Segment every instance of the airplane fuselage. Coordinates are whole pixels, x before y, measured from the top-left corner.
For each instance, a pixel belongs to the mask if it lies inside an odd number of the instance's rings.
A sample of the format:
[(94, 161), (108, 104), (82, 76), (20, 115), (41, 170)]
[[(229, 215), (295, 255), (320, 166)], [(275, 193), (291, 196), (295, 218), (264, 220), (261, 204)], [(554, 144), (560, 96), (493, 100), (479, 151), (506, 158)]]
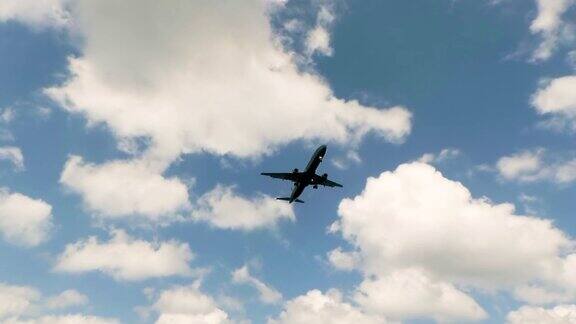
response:
[(316, 150), (310, 159), (304, 171), (298, 175), (300, 175), (298, 181), (294, 182), (294, 187), (290, 196), (290, 203), (294, 202), (302, 193), (307, 186), (312, 185), (316, 186), (314, 182), (316, 170), (322, 161), (326, 153), (327, 149), (326, 145), (322, 145)]

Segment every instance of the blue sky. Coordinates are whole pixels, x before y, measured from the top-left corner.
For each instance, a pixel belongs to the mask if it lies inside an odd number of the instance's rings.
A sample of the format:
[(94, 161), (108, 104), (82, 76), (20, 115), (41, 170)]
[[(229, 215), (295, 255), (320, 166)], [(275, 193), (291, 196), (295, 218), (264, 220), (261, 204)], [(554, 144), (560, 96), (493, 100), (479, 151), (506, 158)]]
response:
[[(423, 323), (446, 322), (514, 323), (576, 323), (576, 267), (574, 206), (576, 159), (573, 143), (576, 124), (576, 4), (573, 0), (429, 1), (286, 0), (210, 1), (0, 0), (0, 259), (0, 323)], [(328, 144), (327, 158), (318, 171), (345, 185), (340, 189), (307, 189), (301, 198), (307, 203), (292, 206), (273, 198), (289, 194), (290, 184), (259, 176), (261, 171), (282, 172), (304, 167), (316, 146)]]

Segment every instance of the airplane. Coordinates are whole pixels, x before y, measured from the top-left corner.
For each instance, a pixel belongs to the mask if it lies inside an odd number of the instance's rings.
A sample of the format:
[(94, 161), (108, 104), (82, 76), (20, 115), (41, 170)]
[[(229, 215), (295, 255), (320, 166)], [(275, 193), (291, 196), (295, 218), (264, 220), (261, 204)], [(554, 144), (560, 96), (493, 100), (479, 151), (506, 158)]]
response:
[(290, 173), (260, 173), (262, 175), (284, 180), (288, 180), (294, 182), (294, 188), (291, 193), (290, 197), (280, 197), (275, 199), (286, 201), (290, 203), (296, 202), (301, 203), (305, 202), (299, 199), (298, 198), (308, 185), (312, 185), (314, 189), (318, 189), (318, 185), (330, 187), (343, 187), (342, 185), (327, 179), (329, 175), (325, 173), (321, 176), (316, 174), (316, 170), (322, 161), (327, 150), (327, 146), (322, 144), (314, 153), (304, 171), (300, 173), (297, 168)]

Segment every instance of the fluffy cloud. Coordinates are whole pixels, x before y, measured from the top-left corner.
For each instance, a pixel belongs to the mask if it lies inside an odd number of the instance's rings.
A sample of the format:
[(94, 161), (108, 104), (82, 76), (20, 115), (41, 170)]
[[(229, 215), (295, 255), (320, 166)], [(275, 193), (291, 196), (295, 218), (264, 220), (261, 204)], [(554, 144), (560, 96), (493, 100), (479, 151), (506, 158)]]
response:
[(187, 186), (178, 179), (163, 177), (157, 167), (145, 160), (112, 161), (101, 165), (94, 165), (84, 162), (81, 157), (73, 156), (67, 161), (59, 181), (72, 191), (81, 195), (87, 208), (97, 213), (102, 218), (117, 218), (125, 216), (137, 216), (144, 217), (151, 221), (159, 221), (176, 218), (175, 213), (189, 207)]
[(27, 246), (36, 246), (47, 239), (49, 232), (52, 227), (52, 207), (44, 201), (33, 199), (19, 193), (11, 193), (6, 189), (0, 187), (0, 234), (9, 242), (20, 245)]
[(9, 316), (14, 316), (22, 314), (30, 310), (32, 306), (40, 297), (40, 293), (34, 288), (25, 286), (16, 286), (0, 283), (0, 320)]
[(435, 282), (421, 272), (416, 270), (397, 271), (389, 275), (363, 281), (356, 291), (354, 298), (363, 309), (373, 313), (381, 313), (390, 318), (405, 318), (432, 317), (440, 322), (465, 320), (479, 320), (484, 318), (488, 315), (473, 299), (450, 284), (442, 281)]
[(106, 123), (118, 138), (149, 137), (154, 154), (172, 160), (180, 154), (204, 151), (216, 154), (231, 154), (242, 157), (258, 155), (269, 152), (279, 145), (300, 139), (330, 141), (344, 143), (358, 139), (371, 131), (392, 142), (401, 142), (411, 130), (411, 114), (402, 107), (383, 109), (362, 106), (357, 102), (335, 98), (327, 84), (317, 75), (299, 71), (289, 54), (282, 49), (269, 23), (269, 13), (279, 9), (280, 4), (257, 0), (217, 3), (205, 0), (190, 2), (173, 1), (160, 6), (154, 0), (105, 1), (79, 1), (75, 13), (86, 43), (81, 57), (70, 59), (71, 78), (64, 85), (45, 91), (70, 112), (84, 114), (90, 123)]
[(566, 76), (564, 77), (556, 78), (544, 84), (532, 97), (532, 105), (540, 115), (547, 115), (552, 117), (553, 125), (558, 124), (561, 126), (566, 123), (572, 130), (576, 129), (576, 76)]
[(216, 188), (200, 197), (198, 201), (195, 209), (192, 213), (192, 219), (200, 221), (205, 221), (214, 226), (219, 228), (248, 230), (275, 226), (277, 222), (283, 219), (294, 221), (295, 217), (292, 207), (266, 195), (261, 195), (252, 199), (247, 199), (236, 194), (233, 187), (216, 186)]
[(352, 305), (343, 301), (342, 294), (336, 290), (330, 290), (325, 294), (317, 290), (312, 290), (306, 294), (295, 298), (287, 302), (284, 309), (278, 317), (269, 319), (267, 324), (297, 324), (320, 323), (347, 324), (351, 323), (360, 324), (382, 324), (387, 322), (383, 317), (376, 315), (369, 315)]
[(550, 309), (546, 309), (539, 307), (524, 306), (517, 310), (509, 313), (507, 317), (507, 322), (510, 324), (538, 324), (542, 323), (551, 324), (568, 324), (576, 322), (576, 305), (560, 305)]
[(328, 56), (332, 56), (333, 50), (330, 44), (330, 30), (335, 20), (332, 6), (335, 4), (330, 1), (321, 1), (316, 20), (316, 26), (308, 31), (305, 41), (305, 53), (309, 58), (316, 53)]
[(250, 274), (248, 266), (244, 264), (244, 266), (240, 268), (233, 271), (232, 275), (234, 283), (239, 284), (247, 284), (255, 288), (259, 293), (260, 299), (263, 303), (272, 304), (279, 303), (282, 299), (282, 294), (272, 287), (269, 286), (264, 283)]
[(56, 296), (44, 298), (40, 291), (32, 287), (26, 286), (17, 286), (0, 283), (0, 321), (4, 324), (118, 324), (118, 320), (80, 314), (75, 314), (56, 316), (45, 314), (48, 311), (55, 309), (61, 310), (69, 307), (87, 303), (89, 298), (74, 290), (67, 290)]
[(159, 242), (148, 242), (132, 238), (122, 231), (118, 230), (112, 232), (112, 237), (110, 241), (101, 243), (95, 236), (66, 246), (65, 251), (59, 256), (54, 269), (59, 272), (78, 273), (93, 271), (99, 271), (111, 276), (117, 280), (134, 281), (157, 277), (177, 276), (191, 276), (194, 272), (188, 264), (194, 258), (188, 244), (175, 241)]
[(181, 324), (189, 323), (220, 324), (231, 323), (227, 313), (218, 307), (215, 301), (209, 296), (202, 293), (199, 289), (200, 283), (196, 282), (188, 286), (177, 286), (161, 292), (151, 309), (159, 314), (155, 324)]
[(576, 179), (576, 159), (559, 159), (556, 161), (547, 161), (544, 149), (537, 149), (530, 151), (526, 151), (516, 154), (510, 156), (506, 156), (499, 159), (496, 165), (497, 170), (503, 179), (525, 182), (530, 182), (546, 180), (561, 184), (574, 182)]
[[(342, 200), (338, 210), (341, 219), (330, 227), (332, 231), (340, 231), (345, 239), (355, 247), (354, 266), (364, 274), (365, 280), (357, 289), (357, 302), (373, 311), (399, 318), (426, 316), (445, 320), (456, 319), (461, 320), (482, 318), (486, 314), (472, 298), (463, 292), (462, 288), (495, 289), (510, 290), (532, 284), (549, 293), (567, 290), (574, 294), (576, 287), (572, 275), (576, 269), (576, 256), (571, 254), (574, 243), (548, 220), (514, 214), (514, 206), (506, 203), (494, 204), (485, 198), (477, 199), (461, 184), (445, 178), (430, 165), (415, 162), (401, 165), (394, 172), (385, 172), (376, 178), (369, 178), (363, 192), (354, 198)], [(383, 290), (398, 294), (395, 300), (382, 297)]]
[(538, 8), (538, 14), (531, 24), (530, 29), (532, 33), (541, 35), (543, 41), (533, 55), (532, 59), (536, 61), (547, 60), (553, 53), (562, 39), (563, 33), (568, 32), (564, 29), (570, 28), (563, 19), (563, 15), (567, 12), (570, 7), (576, 3), (574, 0), (536, 0)]
[(16, 169), (17, 170), (23, 170), (24, 168), (24, 160), (23, 155), (20, 149), (16, 147), (6, 146), (4, 147), (0, 147), (0, 160), (6, 160), (12, 163)]
[(69, 0), (2, 0), (0, 3), (0, 22), (11, 21), (18, 21), (32, 26), (36, 28), (51, 27), (60, 28), (68, 26), (70, 22), (70, 18), (66, 6)]
[(540, 149), (535, 151), (527, 151), (510, 156), (506, 156), (499, 159), (496, 165), (497, 170), (504, 179), (510, 180), (515, 179), (525, 181), (531, 181), (536, 180), (539, 178), (538, 174), (542, 167), (542, 163), (541, 158), (544, 151)]
[(47, 299), (45, 303), (46, 307), (53, 309), (61, 309), (76, 306), (84, 305), (88, 303), (88, 298), (86, 295), (82, 294), (75, 290), (66, 290), (59, 294), (60, 295), (53, 296)]

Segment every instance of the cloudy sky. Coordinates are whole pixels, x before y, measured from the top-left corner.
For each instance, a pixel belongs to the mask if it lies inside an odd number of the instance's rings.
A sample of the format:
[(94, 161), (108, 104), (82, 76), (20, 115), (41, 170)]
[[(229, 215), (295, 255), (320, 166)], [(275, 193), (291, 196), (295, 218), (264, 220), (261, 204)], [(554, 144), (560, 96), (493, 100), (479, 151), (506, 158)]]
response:
[[(257, 323), (280, 324), (329, 323), (342, 324), (468, 322), (493, 323), (576, 323), (576, 146), (576, 0), (106, 0), (0, 0), (0, 323), (52, 324), (151, 323)], [(328, 144), (328, 155), (318, 171), (345, 185), (340, 189), (307, 190), (302, 197), (306, 204), (290, 205), (273, 198), (289, 194), (290, 184), (259, 176), (260, 171), (283, 172), (302, 167), (319, 144)]]

